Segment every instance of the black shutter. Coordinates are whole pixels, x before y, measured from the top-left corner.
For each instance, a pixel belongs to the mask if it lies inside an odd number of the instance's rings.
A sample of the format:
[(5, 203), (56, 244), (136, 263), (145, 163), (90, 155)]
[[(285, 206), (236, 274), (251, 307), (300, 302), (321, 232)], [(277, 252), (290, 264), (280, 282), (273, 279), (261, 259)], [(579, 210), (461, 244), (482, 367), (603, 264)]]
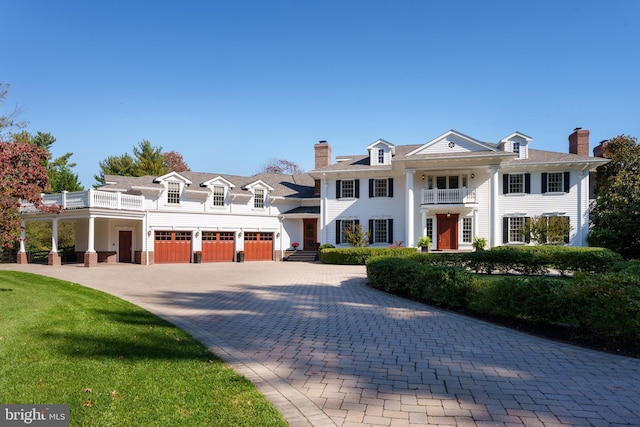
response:
[(546, 193), (547, 192), (548, 184), (548, 173), (542, 173), (542, 193)]
[(531, 191), (531, 184), (530, 173), (525, 173), (524, 175), (525, 193), (529, 194)]
[(354, 182), (355, 198), (359, 198), (360, 196), (360, 181), (359, 179), (355, 179)]
[(393, 230), (393, 219), (388, 219), (387, 227), (388, 235), (388, 242), (389, 244), (393, 244), (394, 243)]
[(341, 229), (341, 220), (336, 220), (336, 236), (335, 241), (336, 245), (338, 245), (342, 242), (340, 241)]
[(509, 239), (508, 233), (509, 231), (509, 218), (507, 217), (503, 217), (503, 242), (504, 244), (508, 243)]
[(563, 182), (564, 186), (564, 192), (567, 193), (570, 191), (570, 172), (564, 172)]
[(509, 194), (509, 174), (504, 174), (503, 177), (503, 194)]
[(337, 180), (336, 183), (336, 199), (342, 198), (341, 197), (341, 180)]
[(393, 178), (388, 178), (388, 197), (393, 197)]
[(369, 179), (369, 198), (373, 198), (374, 196), (374, 184), (375, 180), (373, 179)]
[(525, 237), (525, 242), (530, 244), (531, 238), (529, 230), (530, 221), (530, 217), (525, 217), (524, 220), (525, 228), (526, 232)]
[(369, 229), (368, 230), (370, 234), (370, 240), (369, 242), (370, 244), (375, 243), (374, 228), (374, 220), (370, 219), (368, 222)]

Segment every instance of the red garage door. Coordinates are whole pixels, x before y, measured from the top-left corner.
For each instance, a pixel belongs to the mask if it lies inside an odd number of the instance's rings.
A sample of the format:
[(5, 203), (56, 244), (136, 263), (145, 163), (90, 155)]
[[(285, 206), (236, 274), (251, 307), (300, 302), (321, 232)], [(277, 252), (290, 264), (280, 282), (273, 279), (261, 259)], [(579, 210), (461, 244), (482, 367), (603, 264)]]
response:
[(231, 262), (234, 258), (234, 240), (235, 232), (222, 232), (218, 231), (214, 232), (206, 232), (202, 232), (202, 262), (217, 262), (222, 261)]
[(189, 263), (191, 260), (192, 247), (191, 236), (191, 232), (181, 231), (155, 231), (154, 259), (154, 263)]
[(251, 261), (252, 260), (273, 260), (273, 233), (249, 232), (244, 232), (244, 242), (245, 260)]

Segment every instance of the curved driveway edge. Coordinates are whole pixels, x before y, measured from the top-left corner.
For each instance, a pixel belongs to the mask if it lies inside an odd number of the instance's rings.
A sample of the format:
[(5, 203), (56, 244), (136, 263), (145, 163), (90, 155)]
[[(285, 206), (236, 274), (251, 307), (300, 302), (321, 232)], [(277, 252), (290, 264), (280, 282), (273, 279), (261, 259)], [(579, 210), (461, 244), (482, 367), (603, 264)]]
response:
[(640, 360), (598, 352), (542, 339), (389, 295), (367, 287), (364, 267), (296, 263), (255, 262), (241, 263), (138, 266), (118, 264), (87, 268), (76, 266), (4, 265), (0, 268), (32, 272), (78, 283), (124, 298), (174, 323), (200, 341), (255, 384), (280, 411), (291, 426), (393, 426), (456, 425), (607, 426), (640, 425)]

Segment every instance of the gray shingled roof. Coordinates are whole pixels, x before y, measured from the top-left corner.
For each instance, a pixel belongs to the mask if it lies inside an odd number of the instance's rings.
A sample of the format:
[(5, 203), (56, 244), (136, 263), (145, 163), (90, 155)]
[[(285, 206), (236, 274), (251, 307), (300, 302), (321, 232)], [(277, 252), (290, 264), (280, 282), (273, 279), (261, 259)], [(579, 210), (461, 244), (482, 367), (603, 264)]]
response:
[[(185, 171), (178, 174), (192, 182), (188, 189), (192, 191), (207, 191), (199, 185), (219, 176), (235, 185), (230, 194), (251, 194), (248, 190), (242, 189), (247, 185), (259, 180), (263, 181), (274, 189), (269, 195), (276, 197), (293, 198), (314, 198), (314, 191), (315, 179), (306, 173), (293, 175), (268, 173), (262, 173), (251, 176), (243, 176)], [(108, 183), (99, 188), (105, 190), (135, 193), (137, 188), (155, 188), (159, 190), (163, 188), (161, 184), (154, 182), (157, 177), (153, 176), (132, 177), (128, 176), (106, 175), (104, 181)]]

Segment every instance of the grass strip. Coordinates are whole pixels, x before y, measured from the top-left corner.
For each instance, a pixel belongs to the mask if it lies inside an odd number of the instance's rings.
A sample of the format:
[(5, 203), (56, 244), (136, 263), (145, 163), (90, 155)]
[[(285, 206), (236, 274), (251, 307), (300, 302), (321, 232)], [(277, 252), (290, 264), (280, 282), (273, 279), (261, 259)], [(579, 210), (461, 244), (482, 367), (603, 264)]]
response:
[(29, 404), (68, 404), (70, 408), (70, 425), (75, 426), (286, 426), (282, 416), (249, 381), (231, 369), (203, 345), (175, 326), (132, 304), (107, 294), (72, 283), (33, 274), (0, 270), (0, 403)]

